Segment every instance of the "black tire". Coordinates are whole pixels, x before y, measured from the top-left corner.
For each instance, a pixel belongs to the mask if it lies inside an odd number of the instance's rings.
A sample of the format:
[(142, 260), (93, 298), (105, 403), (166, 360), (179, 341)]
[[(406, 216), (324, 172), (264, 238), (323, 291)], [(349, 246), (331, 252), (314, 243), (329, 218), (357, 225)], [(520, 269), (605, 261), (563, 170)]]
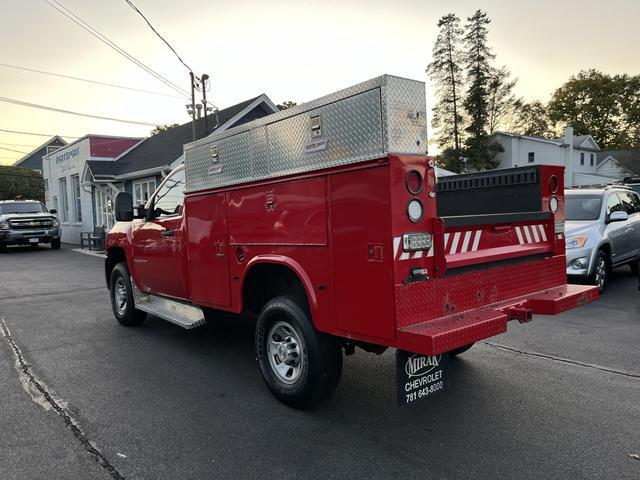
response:
[(0, 243), (0, 253), (6, 253), (7, 251), (7, 245), (3, 243)]
[[(301, 409), (308, 409), (323, 401), (333, 393), (339, 382), (342, 370), (342, 350), (339, 340), (335, 337), (318, 332), (312, 324), (309, 313), (301, 306), (302, 302), (286, 296), (272, 299), (264, 307), (260, 313), (256, 328), (255, 343), (257, 357), (263, 378), (270, 391), (278, 400), (291, 407)], [(280, 349), (288, 355), (284, 360), (273, 352)], [(279, 335), (280, 329), (292, 335)], [(279, 342), (280, 347), (272, 346), (271, 353), (269, 347)], [(282, 366), (280, 371), (275, 365)], [(293, 372), (287, 379), (288, 372)], [(275, 341), (280, 338), (280, 342)]]
[(61, 240), (58, 238), (54, 239), (52, 239), (51, 244), (51, 249), (57, 250), (60, 249), (61, 245)]
[(635, 260), (630, 263), (629, 264), (629, 265), (632, 275), (637, 276), (639, 271), (640, 260)]
[(452, 350), (449, 352), (450, 356), (454, 357), (459, 355), (465, 352), (471, 348), (474, 344), (473, 342), (472, 344), (471, 344)]
[(114, 267), (111, 273), (109, 287), (111, 304), (114, 315), (119, 323), (125, 326), (136, 326), (141, 324), (146, 320), (147, 313), (135, 309), (133, 291), (128, 270), (126, 263), (121, 262)]
[(604, 250), (599, 250), (597, 254), (592, 273), (591, 274), (588, 279), (588, 283), (592, 285), (598, 286), (600, 294), (604, 293), (607, 287), (611, 270), (611, 266), (609, 258), (607, 254)]

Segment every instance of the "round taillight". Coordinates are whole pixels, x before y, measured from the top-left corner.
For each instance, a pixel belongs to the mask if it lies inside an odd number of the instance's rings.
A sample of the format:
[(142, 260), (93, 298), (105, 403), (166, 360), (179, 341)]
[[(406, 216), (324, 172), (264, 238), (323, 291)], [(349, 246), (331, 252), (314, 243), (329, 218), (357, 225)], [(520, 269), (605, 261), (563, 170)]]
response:
[(409, 218), (413, 223), (417, 223), (422, 218), (423, 214), (423, 206), (420, 200), (414, 198), (414, 199), (410, 200), (407, 207), (407, 213)]
[(407, 190), (412, 194), (415, 195), (419, 194), (422, 190), (423, 186), (423, 179), (420, 173), (416, 170), (410, 170), (405, 177), (405, 182)]
[(556, 193), (558, 189), (559, 185), (558, 179), (555, 175), (551, 175), (549, 178), (549, 184), (548, 182), (549, 189), (551, 193)]
[(559, 203), (558, 204), (558, 199), (554, 196), (550, 198), (549, 205), (550, 211), (555, 213), (558, 209)]

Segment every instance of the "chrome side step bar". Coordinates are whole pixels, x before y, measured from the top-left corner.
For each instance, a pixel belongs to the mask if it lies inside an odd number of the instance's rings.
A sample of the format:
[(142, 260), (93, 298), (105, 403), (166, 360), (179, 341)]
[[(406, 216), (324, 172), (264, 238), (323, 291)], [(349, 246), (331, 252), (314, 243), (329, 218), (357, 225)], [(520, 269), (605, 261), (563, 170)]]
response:
[(154, 295), (144, 293), (139, 290), (131, 277), (131, 282), (134, 296), (135, 308), (142, 311), (152, 314), (186, 329), (192, 329), (204, 324), (205, 320), (203, 310), (196, 306), (178, 301)]

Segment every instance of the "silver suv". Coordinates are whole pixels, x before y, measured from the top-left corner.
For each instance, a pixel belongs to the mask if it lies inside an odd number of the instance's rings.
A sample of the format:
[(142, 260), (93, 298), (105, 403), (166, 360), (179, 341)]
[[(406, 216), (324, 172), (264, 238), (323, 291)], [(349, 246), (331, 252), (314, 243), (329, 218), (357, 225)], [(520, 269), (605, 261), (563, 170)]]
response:
[(59, 222), (55, 215), (55, 210), (48, 211), (42, 202), (31, 200), (7, 201), (0, 201), (0, 251), (5, 251), (8, 245), (30, 245), (35, 247), (40, 243), (49, 243), (53, 249), (59, 249), (61, 244), (61, 231)]
[(640, 198), (637, 193), (626, 187), (610, 186), (596, 189), (569, 189), (565, 191), (566, 222), (565, 227), (567, 263), (567, 275), (572, 279), (581, 279), (598, 286), (601, 292), (605, 291), (612, 268), (627, 264), (631, 266), (632, 272), (637, 273), (640, 256)]

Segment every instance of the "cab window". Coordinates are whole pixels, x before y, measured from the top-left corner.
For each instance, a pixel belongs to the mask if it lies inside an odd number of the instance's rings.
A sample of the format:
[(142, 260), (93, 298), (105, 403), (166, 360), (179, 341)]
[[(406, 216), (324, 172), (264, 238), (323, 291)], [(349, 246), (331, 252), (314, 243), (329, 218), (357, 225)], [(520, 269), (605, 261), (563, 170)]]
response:
[(184, 168), (172, 174), (164, 183), (157, 193), (153, 200), (153, 217), (163, 217), (179, 215), (182, 213), (184, 199), (185, 179), (185, 175)]
[(620, 197), (624, 210), (630, 215), (635, 213), (640, 212), (640, 200), (636, 194), (631, 192), (619, 192), (618, 195)]
[(612, 192), (609, 196), (607, 202), (607, 209), (606, 213), (608, 217), (612, 212), (620, 211), (625, 211), (616, 193)]

